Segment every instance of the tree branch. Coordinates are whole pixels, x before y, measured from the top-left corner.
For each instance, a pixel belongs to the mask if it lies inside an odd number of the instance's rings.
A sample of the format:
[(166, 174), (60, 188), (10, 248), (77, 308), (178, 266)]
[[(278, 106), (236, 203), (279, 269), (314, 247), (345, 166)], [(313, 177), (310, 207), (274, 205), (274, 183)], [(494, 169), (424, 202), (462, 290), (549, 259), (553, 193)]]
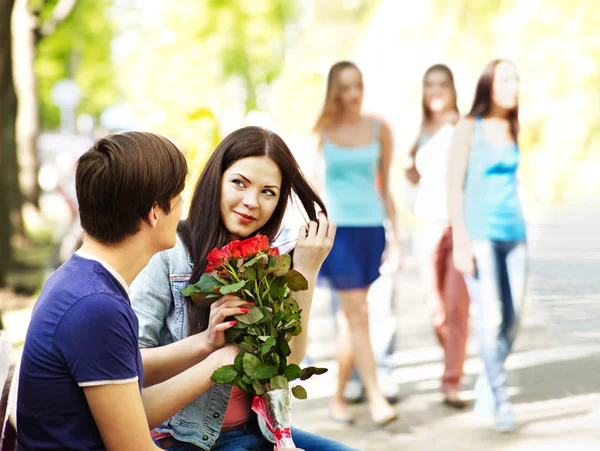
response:
[(48, 21), (41, 25), (40, 30), (42, 37), (50, 35), (54, 33), (56, 29), (63, 21), (67, 19), (77, 2), (77, 0), (59, 0), (52, 12), (52, 17)]

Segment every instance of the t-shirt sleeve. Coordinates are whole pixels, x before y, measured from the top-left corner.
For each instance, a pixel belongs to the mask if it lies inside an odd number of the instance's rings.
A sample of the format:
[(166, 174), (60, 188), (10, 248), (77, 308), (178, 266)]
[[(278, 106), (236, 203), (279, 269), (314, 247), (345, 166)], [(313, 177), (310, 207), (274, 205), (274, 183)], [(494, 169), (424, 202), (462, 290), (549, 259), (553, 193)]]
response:
[(55, 349), (61, 354), (78, 385), (82, 387), (100, 385), (130, 383), (138, 380), (137, 361), (138, 357), (137, 326), (134, 322), (135, 315), (123, 301), (107, 294), (96, 294), (81, 299), (66, 313), (57, 329), (54, 342)]

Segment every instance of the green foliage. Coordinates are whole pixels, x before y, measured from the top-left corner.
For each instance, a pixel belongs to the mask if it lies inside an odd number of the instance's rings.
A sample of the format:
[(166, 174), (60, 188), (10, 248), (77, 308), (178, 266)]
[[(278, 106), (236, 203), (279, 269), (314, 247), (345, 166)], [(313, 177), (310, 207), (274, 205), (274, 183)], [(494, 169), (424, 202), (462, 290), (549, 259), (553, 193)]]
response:
[[(114, 35), (114, 28), (109, 12), (112, 2), (108, 0), (78, 0), (71, 13), (64, 22), (59, 25), (51, 35), (42, 37), (37, 46), (36, 60), (35, 64), (40, 102), (41, 125), (45, 128), (54, 128), (60, 124), (59, 111), (51, 99), (51, 88), (59, 80), (65, 78), (73, 78), (82, 91), (81, 102), (77, 109), (77, 113), (87, 113), (97, 117), (102, 110), (113, 103), (117, 95), (114, 68), (111, 61), (111, 42)], [(32, 3), (33, 10), (39, 10), (41, 25), (50, 17), (57, 0), (43, 2), (39, 0)]]
[(236, 75), (242, 78), (247, 91), (246, 110), (257, 109), (256, 88), (263, 84), (271, 84), (280, 72), (285, 60), (285, 27), (295, 14), (295, 2), (288, 0), (254, 0), (250, 2), (243, 0), (209, 0), (207, 4), (206, 15), (198, 29), (198, 36), (202, 39), (219, 41), (224, 76)]

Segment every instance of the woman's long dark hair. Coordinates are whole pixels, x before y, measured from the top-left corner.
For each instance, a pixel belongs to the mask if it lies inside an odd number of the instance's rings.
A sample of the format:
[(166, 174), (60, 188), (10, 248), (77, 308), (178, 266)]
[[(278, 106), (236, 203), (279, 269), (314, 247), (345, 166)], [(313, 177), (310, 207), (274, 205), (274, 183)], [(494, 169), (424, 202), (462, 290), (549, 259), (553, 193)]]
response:
[[(222, 221), (220, 211), (221, 188), (223, 174), (232, 164), (244, 158), (266, 156), (273, 160), (281, 171), (282, 181), (279, 201), (271, 217), (258, 233), (266, 235), (271, 242), (279, 231), (290, 196), (293, 191), (301, 203), (309, 219), (317, 220), (316, 203), (326, 215), (326, 209), (324, 203), (305, 178), (297, 162), (287, 145), (277, 134), (256, 126), (242, 128), (228, 135), (217, 147), (207, 163), (196, 185), (187, 219), (179, 224), (178, 233), (190, 254), (194, 265), (189, 282), (197, 282), (205, 270), (208, 253), (215, 247), (219, 248), (231, 241), (230, 234)], [(190, 335), (204, 330), (208, 327), (209, 308), (200, 306), (188, 298), (188, 330)]]
[[(468, 116), (472, 118), (487, 116), (493, 104), (492, 93), (495, 77), (496, 67), (501, 63), (511, 61), (504, 59), (495, 59), (488, 63), (484, 69), (479, 79), (477, 84), (475, 96), (471, 110)], [(518, 115), (518, 103), (515, 107), (509, 110), (506, 118), (509, 122), (510, 126), (510, 131), (515, 143), (518, 143), (519, 122)]]

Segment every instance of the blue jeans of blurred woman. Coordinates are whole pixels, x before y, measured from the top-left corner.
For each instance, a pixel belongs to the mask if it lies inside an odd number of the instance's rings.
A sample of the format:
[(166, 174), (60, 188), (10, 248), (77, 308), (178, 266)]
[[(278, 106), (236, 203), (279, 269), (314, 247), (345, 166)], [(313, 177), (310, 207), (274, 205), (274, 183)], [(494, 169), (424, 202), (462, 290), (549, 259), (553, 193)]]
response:
[(519, 325), (525, 293), (527, 274), (527, 257), (526, 242), (520, 241), (475, 240), (472, 245), (476, 264), (476, 272), (474, 276), (466, 275), (465, 279), (475, 317), (475, 325), (481, 357), (485, 366), (485, 370), (477, 381), (475, 389), (476, 399), (475, 410), (480, 416), (491, 417), (502, 405), (508, 402), (507, 378), (504, 363), (513, 346)]

